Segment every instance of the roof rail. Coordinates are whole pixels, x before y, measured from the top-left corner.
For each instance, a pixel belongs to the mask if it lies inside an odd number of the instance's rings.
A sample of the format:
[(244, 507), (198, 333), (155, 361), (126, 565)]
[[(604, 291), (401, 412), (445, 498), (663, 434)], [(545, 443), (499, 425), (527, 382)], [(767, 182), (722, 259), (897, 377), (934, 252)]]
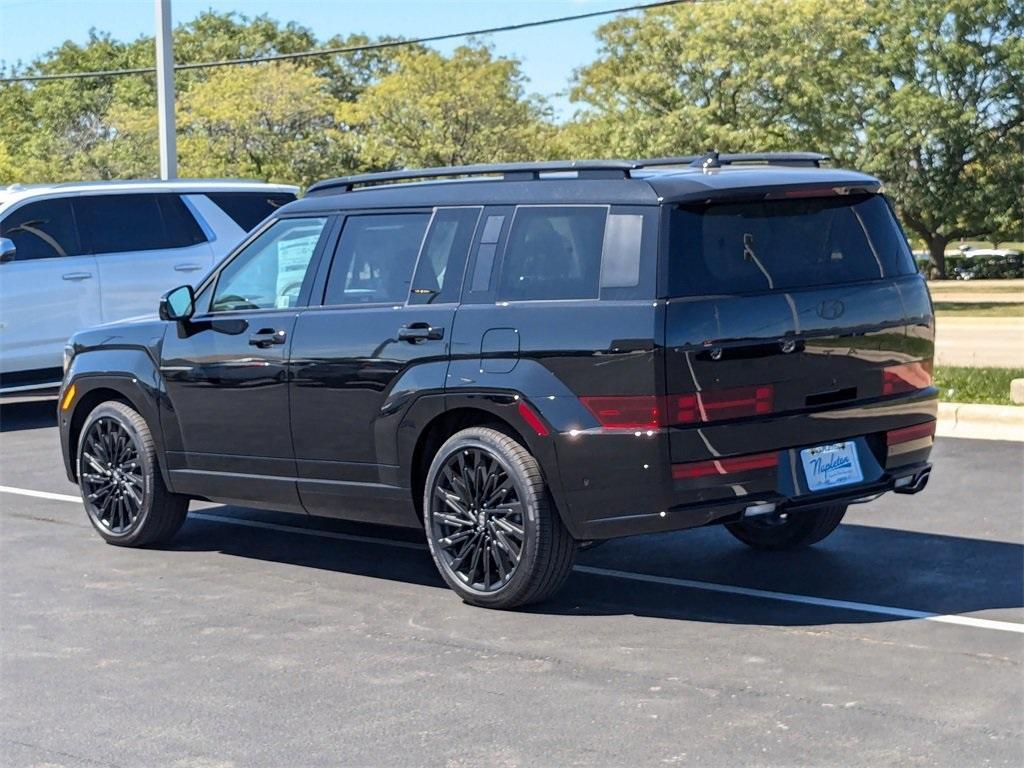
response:
[(307, 194), (329, 189), (351, 191), (357, 186), (366, 186), (401, 181), (481, 176), (500, 176), (506, 180), (528, 180), (540, 178), (541, 174), (576, 172), (579, 178), (627, 178), (630, 170), (638, 167), (637, 162), (617, 160), (595, 160), (565, 161), (550, 161), (486, 164), (397, 170), (354, 175), (319, 181), (308, 188)]
[(633, 160), (565, 160), (467, 165), (457, 166), (404, 169), (360, 174), (324, 180), (310, 186), (306, 194), (331, 190), (349, 192), (358, 187), (419, 180), (498, 176), (505, 180), (531, 180), (540, 178), (544, 174), (575, 173), (578, 178), (603, 179), (625, 179), (636, 169), (664, 166), (718, 167), (722, 165), (757, 164), (820, 167), (822, 163), (831, 159), (828, 155), (810, 152), (774, 152), (722, 154), (712, 152), (708, 154)]
[(760, 164), (805, 167), (821, 167), (823, 163), (832, 160), (829, 155), (813, 152), (762, 152), (740, 153), (722, 153), (713, 151), (700, 155), (693, 155), (636, 160), (635, 165), (639, 168), (647, 167), (670, 166), (719, 167), (725, 165), (750, 164)]

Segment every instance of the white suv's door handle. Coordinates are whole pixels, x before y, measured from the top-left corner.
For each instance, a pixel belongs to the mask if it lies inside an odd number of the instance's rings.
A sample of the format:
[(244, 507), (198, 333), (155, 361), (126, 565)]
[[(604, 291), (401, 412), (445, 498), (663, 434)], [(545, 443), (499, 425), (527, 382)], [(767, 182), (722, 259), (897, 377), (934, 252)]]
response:
[(79, 281), (91, 278), (92, 274), (88, 272), (73, 272), (71, 273), (67, 273), (62, 275), (62, 279), (70, 281)]
[(202, 269), (202, 265), (187, 263), (175, 265), (174, 270), (181, 272), (187, 272), (196, 271)]

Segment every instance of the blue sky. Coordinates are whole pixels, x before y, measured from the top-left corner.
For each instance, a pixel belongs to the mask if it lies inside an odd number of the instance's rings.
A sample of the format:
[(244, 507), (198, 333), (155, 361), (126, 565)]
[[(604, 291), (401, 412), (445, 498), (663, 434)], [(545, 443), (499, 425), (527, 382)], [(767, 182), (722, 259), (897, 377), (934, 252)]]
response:
[[(406, 0), (171, 0), (174, 23), (190, 20), (203, 10), (238, 11), (251, 16), (265, 13), (281, 21), (293, 20), (312, 28), (319, 38), (359, 32), (374, 36), (386, 34), (414, 37), (502, 25), (635, 4), (635, 0), (424, 0), (413, 2)], [(153, 0), (0, 0), (0, 61), (28, 61), (68, 40), (84, 42), (91, 27), (110, 32), (117, 38), (128, 39), (154, 32), (154, 9)], [(567, 117), (571, 109), (566, 99), (557, 95), (566, 90), (573, 69), (593, 60), (597, 49), (594, 31), (611, 16), (500, 34), (487, 38), (501, 55), (514, 55), (522, 60), (524, 72), (530, 78), (530, 90), (550, 98), (558, 113)], [(457, 40), (435, 46), (446, 53), (458, 44)]]

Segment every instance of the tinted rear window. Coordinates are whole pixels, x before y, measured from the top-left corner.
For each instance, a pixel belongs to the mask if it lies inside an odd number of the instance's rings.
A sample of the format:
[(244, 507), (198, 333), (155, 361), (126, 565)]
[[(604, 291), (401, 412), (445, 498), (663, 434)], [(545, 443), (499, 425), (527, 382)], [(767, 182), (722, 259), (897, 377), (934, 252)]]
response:
[(227, 193), (207, 193), (207, 197), (211, 200), (245, 231), (249, 231), (253, 229), (276, 209), (295, 200), (295, 195), (286, 193), (225, 192)]
[(909, 247), (886, 201), (878, 195), (864, 195), (753, 202), (741, 202), (678, 208), (672, 212), (669, 253), (669, 291), (672, 296), (743, 293), (841, 284), (911, 274), (916, 271)]
[(75, 199), (74, 206), (79, 225), (84, 233), (84, 238), (93, 253), (100, 254), (156, 250), (189, 247), (206, 241), (206, 237), (192, 215), (178, 195), (137, 193), (88, 196)]
[(512, 226), (502, 268), (498, 297), (502, 300), (553, 300), (598, 298), (602, 250), (607, 209), (603, 207), (540, 207), (518, 207)]

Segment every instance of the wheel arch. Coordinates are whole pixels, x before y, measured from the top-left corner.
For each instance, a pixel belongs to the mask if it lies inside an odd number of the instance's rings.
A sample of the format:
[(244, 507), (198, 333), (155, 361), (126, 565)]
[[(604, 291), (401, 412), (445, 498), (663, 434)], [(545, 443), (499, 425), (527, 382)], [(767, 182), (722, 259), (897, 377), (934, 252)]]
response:
[[(159, 467), (165, 483), (170, 487), (164, 459), (161, 422), (158, 408), (159, 378), (150, 358), (140, 350), (137, 360), (131, 360), (132, 365), (123, 366), (121, 370), (102, 370), (105, 361), (85, 359), (93, 356), (88, 353), (76, 357), (62, 387), (59, 401), (59, 427), (66, 472), (70, 480), (77, 483), (77, 447), (81, 430), (89, 413), (102, 402), (111, 401), (122, 402), (137, 411), (147, 423), (156, 447)], [(67, 410), (62, 408), (71, 386), (75, 386), (75, 393)]]
[[(575, 534), (570, 516), (565, 513), (555, 447), (550, 435), (540, 436), (525, 420), (518, 409), (523, 397), (515, 391), (448, 394), (422, 397), (410, 410), (399, 431), (407, 434), (400, 442), (399, 450), (400, 468), (408, 483), (417, 515), (422, 522), (422, 502), (425, 483), (430, 464), (436, 452), (449, 437), (466, 428), (477, 426), (489, 426), (504, 432), (521, 444), (537, 459), (559, 515), (571, 533)], [(409, 432), (414, 433), (414, 440), (409, 437)]]

